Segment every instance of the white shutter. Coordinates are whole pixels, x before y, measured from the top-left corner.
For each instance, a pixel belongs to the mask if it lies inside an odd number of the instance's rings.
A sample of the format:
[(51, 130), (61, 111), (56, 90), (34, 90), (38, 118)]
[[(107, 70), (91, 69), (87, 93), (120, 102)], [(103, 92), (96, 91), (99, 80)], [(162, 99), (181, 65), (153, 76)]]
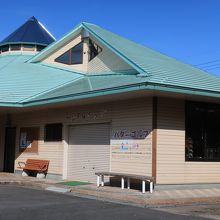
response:
[(67, 178), (76, 181), (83, 181), (96, 182), (95, 172), (100, 171), (109, 171), (110, 163), (110, 124), (106, 123), (101, 124), (92, 124), (71, 126), (69, 129), (69, 137), (68, 160), (68, 171)]

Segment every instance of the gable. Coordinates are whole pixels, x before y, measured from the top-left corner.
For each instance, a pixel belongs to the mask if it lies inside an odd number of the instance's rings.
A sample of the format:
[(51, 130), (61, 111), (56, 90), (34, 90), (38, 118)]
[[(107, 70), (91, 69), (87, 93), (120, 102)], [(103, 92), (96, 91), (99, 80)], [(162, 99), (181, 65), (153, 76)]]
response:
[[(80, 29), (82, 30), (77, 32), (79, 33), (76, 35), (73, 34), (71, 39), (70, 37), (67, 42), (63, 42), (63, 44), (59, 45), (59, 48), (54, 49), (51, 53), (39, 61), (41, 62), (71, 69), (77, 71), (88, 73), (110, 72), (121, 71), (133, 70), (133, 68), (122, 59), (93, 36), (89, 34), (89, 37), (84, 38), (83, 34), (84, 29)], [(66, 59), (71, 50), (79, 44), (83, 44), (82, 62), (80, 63), (64, 62), (61, 60)], [(96, 45), (99, 49), (98, 53), (94, 55), (91, 60), (92, 53), (91, 52), (91, 45)]]
[[(87, 70), (87, 65), (86, 67), (85, 63), (79, 64), (75, 64), (69, 65), (64, 63), (58, 62), (56, 62), (57, 59), (63, 55), (68, 51), (76, 46), (81, 43), (82, 39), (81, 34), (79, 34), (76, 36), (68, 42), (63, 45), (58, 49), (52, 53), (40, 62), (42, 62), (47, 63), (66, 68), (66, 67), (70, 68), (74, 70), (85, 71)], [(85, 54), (82, 55), (85, 56)]]

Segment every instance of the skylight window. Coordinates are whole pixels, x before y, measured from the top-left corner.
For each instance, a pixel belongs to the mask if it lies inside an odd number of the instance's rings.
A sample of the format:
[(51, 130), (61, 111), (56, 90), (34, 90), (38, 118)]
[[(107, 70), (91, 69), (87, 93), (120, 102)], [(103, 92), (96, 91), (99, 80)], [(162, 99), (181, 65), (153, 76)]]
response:
[(55, 59), (55, 62), (57, 62), (69, 65), (80, 64), (84, 63), (83, 62), (83, 42), (81, 42), (66, 52), (62, 54), (62, 55)]

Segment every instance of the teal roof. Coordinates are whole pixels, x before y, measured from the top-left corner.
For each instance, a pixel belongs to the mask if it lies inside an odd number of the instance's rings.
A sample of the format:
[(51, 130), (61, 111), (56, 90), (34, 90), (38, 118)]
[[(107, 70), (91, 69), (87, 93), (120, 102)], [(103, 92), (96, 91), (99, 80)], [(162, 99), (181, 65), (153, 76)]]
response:
[(131, 61), (140, 69), (141, 69), (140, 74), (146, 74), (146, 76), (149, 76), (148, 82), (160, 83), (161, 84), (176, 86), (180, 86), (198, 89), (203, 89), (212, 91), (216, 91), (220, 92), (220, 77), (211, 74), (203, 71), (190, 65), (186, 64), (168, 56), (162, 54), (156, 51), (146, 47), (124, 38), (106, 30), (95, 25), (87, 23), (83, 25), (96, 37), (113, 49), (117, 53), (123, 56), (125, 60), (127, 59)]
[(79, 78), (82, 77), (81, 74), (73, 73), (63, 70), (56, 69), (38, 64), (38, 65), (25, 62), (32, 56), (28, 55), (8, 55), (6, 56), (0, 56), (0, 103), (10, 104), (11, 103), (17, 104), (29, 98), (32, 98), (38, 95), (40, 95), (53, 89), (55, 89)]
[[(72, 31), (59, 40), (55, 42), (36, 55), (32, 56), (16, 55), (0, 56), (0, 104), (3, 105), (11, 104), (25, 106), (43, 104), (98, 96), (103, 95), (143, 89), (149, 89), (190, 94), (204, 95), (211, 97), (220, 97), (220, 78), (172, 58), (146, 47), (124, 38), (95, 25), (87, 23), (81, 23)], [(84, 27), (90, 34), (120, 57), (131, 66), (134, 70), (130, 72), (117, 72), (84, 74), (68, 69), (58, 68), (54, 66), (41, 62), (42, 59), (55, 51), (72, 37), (79, 33)]]

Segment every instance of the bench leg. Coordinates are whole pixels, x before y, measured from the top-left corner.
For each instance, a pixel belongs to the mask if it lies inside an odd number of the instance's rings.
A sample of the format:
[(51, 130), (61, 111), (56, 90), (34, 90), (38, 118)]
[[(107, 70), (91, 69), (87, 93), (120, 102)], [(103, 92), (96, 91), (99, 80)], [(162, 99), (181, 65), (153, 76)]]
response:
[(124, 177), (121, 177), (121, 189), (124, 189)]
[(101, 185), (103, 188), (104, 184), (104, 175), (101, 175)]
[(142, 184), (142, 193), (145, 193), (145, 190), (146, 186), (145, 188), (146, 183), (143, 179)]
[(130, 189), (130, 178), (127, 178), (127, 189)]
[(97, 187), (101, 186), (100, 185), (100, 177), (101, 176), (97, 175)]
[(150, 182), (150, 193), (153, 193), (153, 184), (154, 186), (153, 182)]

